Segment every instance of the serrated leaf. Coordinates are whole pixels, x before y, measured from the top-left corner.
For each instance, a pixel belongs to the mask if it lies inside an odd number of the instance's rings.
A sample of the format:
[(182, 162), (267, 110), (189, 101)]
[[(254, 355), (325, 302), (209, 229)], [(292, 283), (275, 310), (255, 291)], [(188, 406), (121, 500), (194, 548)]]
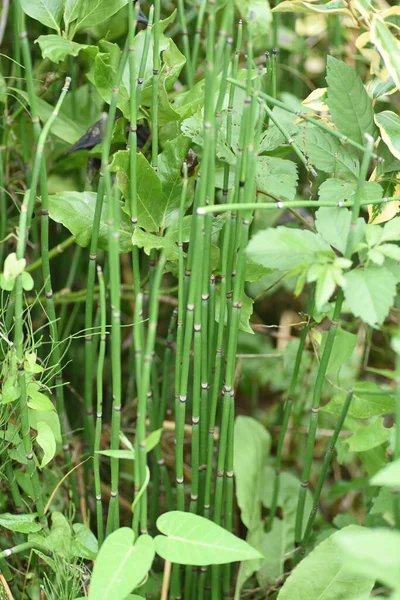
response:
[(164, 250), (167, 259), (172, 261), (178, 259), (178, 252), (177, 245), (170, 239), (166, 237), (157, 236), (151, 233), (146, 232), (139, 228), (136, 228), (134, 233), (132, 236), (132, 243), (133, 245), (144, 249), (145, 254), (150, 255), (151, 249), (160, 249)]
[(382, 138), (387, 145), (394, 156), (398, 159), (400, 159), (400, 119), (398, 115), (391, 111), (383, 111), (375, 115), (375, 121), (379, 129)]
[[(333, 178), (329, 178), (320, 185), (318, 192), (320, 201), (323, 202), (328, 201), (339, 202), (354, 201), (357, 186), (357, 182), (344, 180)], [(376, 200), (382, 198), (383, 192), (382, 186), (376, 182), (365, 182), (360, 199), (363, 202)]]
[(359, 76), (353, 67), (342, 62), (331, 56), (328, 56), (327, 65), (327, 74), (326, 79), (328, 84), (327, 97), (327, 103), (334, 122), (339, 131), (353, 140), (364, 146), (365, 140), (364, 134), (367, 133), (373, 137), (376, 130), (374, 122), (374, 113), (371, 101), (367, 93)]
[(323, 238), (324, 240), (343, 254), (345, 253), (351, 220), (351, 213), (349, 210), (336, 208), (320, 207), (316, 213), (316, 220), (315, 224), (318, 232)]
[(331, 174), (341, 175), (349, 180), (353, 180), (357, 179), (359, 171), (359, 161), (357, 155), (349, 147), (345, 147), (334, 135), (307, 124), (300, 131), (296, 138), (299, 145), (309, 157), (314, 166), (318, 169)]
[(253, 262), (260, 264), (268, 268), (284, 271), (288, 271), (301, 264), (307, 264), (319, 258), (322, 252), (328, 257), (334, 258), (334, 253), (328, 244), (318, 235), (306, 230), (292, 229), (283, 226), (275, 228), (270, 228), (255, 234), (250, 241), (247, 248), (247, 254)]
[[(75, 237), (77, 242), (80, 246), (85, 247), (89, 245), (91, 240), (97, 194), (93, 192), (64, 192), (49, 196), (49, 213), (51, 218), (55, 221), (64, 225)], [(121, 252), (129, 252), (132, 247), (131, 237), (132, 235), (132, 227), (130, 219), (122, 210), (120, 214), (119, 233), (119, 246)], [(107, 199), (104, 198), (100, 222), (98, 246), (103, 249), (107, 249), (108, 245), (108, 223), (107, 225), (108, 212)]]
[(206, 518), (193, 514), (176, 511), (171, 511), (160, 516), (157, 521), (157, 527), (165, 536), (157, 535), (154, 541), (156, 552), (163, 558), (172, 562), (187, 565), (195, 565), (202, 566), (227, 563), (262, 558), (260, 554), (245, 542)]
[(74, 33), (80, 30), (94, 26), (106, 20), (127, 4), (128, 0), (113, 0), (111, 3), (110, 0), (81, 0), (74, 5), (72, 14), (68, 13), (68, 19), (71, 23), (73, 19), (73, 27)]
[(101, 547), (97, 557), (91, 580), (89, 600), (124, 600), (133, 589), (138, 586), (148, 573), (154, 558), (154, 548), (153, 539), (147, 535), (141, 535), (133, 546), (134, 534), (131, 528), (123, 527), (115, 531), (108, 536)]
[(341, 538), (344, 532), (358, 530), (357, 526), (352, 525), (337, 532), (321, 543), (299, 563), (285, 582), (278, 595), (278, 600), (323, 600), (347, 600), (363, 593), (369, 593), (372, 589), (376, 579), (367, 573), (357, 576), (348, 567), (348, 560), (338, 551), (337, 540)]
[(256, 181), (257, 189), (264, 192), (273, 194), (280, 198), (284, 198), (289, 200), (293, 200), (295, 196), (298, 177), (296, 164), (292, 161), (280, 159), (281, 158), (261, 156), (257, 159), (256, 176)]
[(382, 325), (393, 303), (396, 292), (396, 279), (389, 269), (382, 267), (371, 266), (360, 269), (355, 269), (345, 274), (346, 286), (344, 291), (346, 302), (353, 314), (372, 326)]

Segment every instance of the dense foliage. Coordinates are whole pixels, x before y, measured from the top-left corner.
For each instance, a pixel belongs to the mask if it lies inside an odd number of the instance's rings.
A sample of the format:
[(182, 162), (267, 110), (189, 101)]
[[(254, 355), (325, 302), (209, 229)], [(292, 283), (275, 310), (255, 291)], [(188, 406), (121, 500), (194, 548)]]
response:
[(383, 0), (279, 1), (272, 6), (265, 0), (181, 0), (138, 4), (124, 0), (4, 0), (0, 20), (0, 102), (2, 106), (0, 160), (0, 598), (42, 600), (214, 599), (361, 600), (372, 597), (400, 599), (400, 389), (399, 285), (400, 281), (400, 41), (400, 9)]

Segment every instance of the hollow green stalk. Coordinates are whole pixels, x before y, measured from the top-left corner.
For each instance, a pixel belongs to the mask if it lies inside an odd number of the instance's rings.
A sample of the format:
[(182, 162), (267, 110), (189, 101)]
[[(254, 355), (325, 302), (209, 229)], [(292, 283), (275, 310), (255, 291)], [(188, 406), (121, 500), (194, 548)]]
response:
[[(303, 526), (303, 519), (306, 495), (312, 463), (313, 453), (318, 422), (318, 416), (324, 381), (337, 330), (339, 326), (342, 306), (344, 297), (342, 289), (340, 289), (337, 294), (332, 321), (321, 358), (316, 378), (313, 396), (309, 428), (306, 445), (306, 448), (297, 508), (296, 512), (295, 533), (295, 542), (298, 548), (302, 540)], [(359, 216), (362, 195), (372, 154), (373, 144), (373, 139), (367, 135), (367, 142), (360, 170), (360, 174), (357, 183), (354, 202), (352, 209), (351, 225), (347, 239), (346, 248), (344, 255), (346, 259), (350, 259), (354, 250), (353, 236), (356, 222)]]
[(100, 341), (97, 365), (97, 400), (96, 421), (94, 451), (94, 476), (96, 507), (97, 529), (97, 536), (100, 548), (104, 539), (103, 516), (100, 467), (100, 447), (102, 428), (103, 386), (103, 372), (106, 348), (106, 293), (104, 279), (101, 267), (99, 264), (97, 270), (100, 289), (100, 310), (101, 320)]
[(192, 61), (192, 69), (194, 73), (197, 68), (197, 64), (200, 46), (201, 35), (207, 3), (207, 0), (201, 0), (200, 5), (198, 9), (197, 16), (195, 32), (193, 44)]
[(353, 391), (350, 391), (347, 395), (330, 441), (325, 456), (314, 494), (313, 503), (313, 507), (310, 513), (303, 538), (301, 542), (300, 554), (304, 555), (308, 543), (311, 535), (313, 526), (319, 507), (319, 501), (323, 486), (332, 458), (337, 440), (341, 431), (351, 403), (353, 395)]
[(280, 434), (277, 447), (275, 463), (275, 475), (272, 498), (267, 530), (271, 530), (275, 518), (280, 487), (280, 479), (282, 456), (283, 447), (292, 410), (302, 358), (308, 334), (310, 329), (311, 319), (314, 311), (315, 299), (315, 288), (313, 288), (309, 302), (309, 305), (306, 310), (308, 317), (308, 322), (303, 328), (300, 337), (298, 349), (296, 355), (294, 367), (288, 392), (288, 396), (285, 403)]
[(190, 52), (189, 39), (185, 14), (184, 4), (183, 0), (177, 0), (178, 10), (178, 15), (182, 39), (183, 48), (186, 59), (185, 68), (187, 85), (190, 90), (194, 85), (194, 81), (193, 64), (190, 56)]
[[(34, 494), (34, 502), (40, 521), (47, 527), (41, 488), (37, 471), (30, 433), (29, 413), (27, 403), (27, 393), (24, 366), (24, 336), (23, 332), (24, 320), (22, 274), (16, 278), (15, 287), (15, 310), (14, 343), (18, 367), (18, 379), (20, 390), (19, 404), (21, 424), (21, 435), (27, 462), (27, 470), (31, 480)], [(68, 90), (70, 79), (67, 78), (59, 99), (50, 117), (43, 128), (39, 136), (34, 163), (31, 187), (29, 194), (26, 194), (21, 206), (16, 256), (18, 260), (24, 259), (28, 236), (28, 225), (33, 209), (41, 168), (44, 147), (49, 131), (55, 120)]]

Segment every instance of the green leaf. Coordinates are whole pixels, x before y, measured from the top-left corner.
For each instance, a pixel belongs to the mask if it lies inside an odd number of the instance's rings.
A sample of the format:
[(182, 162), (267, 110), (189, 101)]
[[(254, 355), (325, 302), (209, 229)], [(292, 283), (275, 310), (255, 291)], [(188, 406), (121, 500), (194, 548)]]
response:
[(27, 514), (19, 514), (15, 515), (8, 513), (0, 514), (0, 526), (12, 531), (26, 534), (40, 531), (43, 527), (38, 523), (34, 521), (37, 517), (37, 513)]
[[(182, 194), (183, 181), (182, 172), (182, 167), (190, 147), (190, 140), (182, 134), (167, 142), (162, 152), (158, 157), (158, 173), (162, 186), (162, 195), (161, 202), (163, 209), (161, 220), (162, 226), (168, 226), (174, 214), (178, 213)], [(193, 186), (193, 181), (191, 180), (189, 194), (191, 195)], [(190, 200), (190, 196), (186, 197)]]
[[(75, 237), (77, 243), (84, 248), (90, 244), (97, 196), (96, 192), (63, 192), (61, 193), (49, 196), (49, 213), (51, 218), (55, 221), (64, 225)], [(131, 222), (129, 218), (122, 210), (120, 216), (119, 241), (120, 252), (128, 252), (132, 249), (131, 236)], [(107, 249), (108, 245), (108, 228), (107, 219), (108, 212), (107, 199), (104, 197), (99, 230), (99, 239), (98, 246), (103, 249)]]
[[(161, 181), (154, 170), (143, 155), (140, 152), (136, 157), (137, 187), (138, 226), (149, 232), (157, 232), (161, 225), (164, 216), (163, 207), (161, 200), (162, 196)], [(116, 172), (118, 184), (124, 196), (126, 201), (124, 210), (130, 215), (130, 187), (129, 164), (129, 151), (123, 150), (114, 154), (113, 160), (110, 166), (110, 170)]]
[(346, 302), (353, 314), (372, 326), (382, 325), (393, 303), (396, 292), (396, 279), (389, 269), (382, 267), (371, 266), (360, 269), (355, 269), (344, 275), (346, 282), (346, 286), (344, 290)]
[(98, 552), (98, 543), (96, 538), (89, 528), (80, 523), (75, 523), (72, 527), (74, 534), (71, 544), (71, 551), (73, 555), (88, 560), (95, 560)]
[[(393, 398), (387, 394), (377, 385), (369, 382), (362, 382), (357, 384), (347, 416), (359, 419), (368, 419), (372, 417), (386, 414), (394, 411), (395, 405)], [(332, 414), (339, 415), (342, 409), (346, 396), (345, 392), (334, 396), (321, 410)]]
[(292, 161), (282, 159), (273, 157), (262, 156), (257, 158), (256, 181), (257, 189), (264, 192), (273, 194), (280, 198), (284, 198), (289, 200), (293, 200), (295, 196), (298, 177), (296, 164)]
[(131, 591), (138, 586), (148, 573), (154, 558), (154, 548), (153, 539), (147, 535), (141, 535), (133, 546), (134, 534), (131, 528), (123, 527), (110, 534), (105, 540), (98, 553), (91, 580), (89, 600), (124, 600)]
[(166, 560), (184, 565), (193, 565), (202, 566), (222, 564), (233, 562), (262, 558), (261, 554), (255, 550), (244, 541), (238, 538), (231, 533), (207, 519), (198, 515), (176, 511), (171, 511), (160, 516), (157, 521), (157, 527), (165, 536), (157, 535), (154, 541), (156, 552)]
[(369, 573), (357, 576), (349, 567), (348, 561), (338, 549), (338, 542), (345, 532), (352, 532), (358, 530), (357, 526), (352, 525), (335, 533), (321, 543), (299, 563), (285, 582), (278, 595), (278, 600), (348, 600), (359, 594), (370, 593), (376, 579)]
[[(388, 464), (371, 478), (371, 485), (382, 486), (392, 488), (400, 488), (400, 459), (398, 459)], [(390, 430), (388, 430), (390, 434)]]
[(378, 113), (375, 117), (375, 122), (379, 128), (381, 137), (387, 145), (394, 156), (398, 159), (400, 159), (400, 116), (389, 110)]
[(382, 419), (379, 418), (366, 426), (360, 426), (352, 436), (345, 441), (347, 443), (351, 452), (361, 452), (369, 450), (386, 442), (391, 437), (391, 430), (383, 426)]
[(378, 14), (373, 16), (371, 26), (371, 41), (377, 48), (383, 59), (386, 68), (396, 84), (397, 88), (400, 88), (400, 66), (399, 62), (400, 52), (400, 43), (386, 25), (382, 17)]
[(178, 260), (178, 250), (177, 246), (170, 238), (157, 236), (151, 233), (146, 232), (139, 228), (136, 228), (132, 236), (132, 243), (133, 245), (144, 249), (145, 254), (150, 255), (151, 249), (163, 249), (168, 260)]
[(67, 56), (72, 56), (76, 57), (82, 49), (87, 48), (88, 46), (71, 41), (59, 35), (49, 34), (51, 35), (41, 35), (36, 41), (39, 45), (41, 50), (43, 59), (48, 58), (55, 63), (65, 60)]
[[(263, 480), (260, 476), (266, 466), (271, 444), (271, 437), (269, 433), (261, 423), (252, 417), (238, 416), (235, 421), (234, 430), (234, 461), (233, 468), (235, 477), (237, 502), (241, 512), (241, 520), (248, 530), (246, 540), (254, 548), (260, 551), (264, 533), (264, 529), (261, 517), (261, 501)], [(241, 563), (235, 593), (235, 598), (239, 598), (243, 585), (250, 576), (260, 568), (260, 560), (256, 559)]]
[(346, 249), (347, 241), (351, 220), (351, 212), (346, 209), (320, 207), (316, 213), (316, 221), (315, 223), (317, 230), (326, 242), (344, 254)]
[(247, 249), (247, 253), (251, 260), (266, 267), (283, 271), (288, 271), (301, 264), (308, 264), (318, 259), (322, 253), (329, 257), (334, 257), (334, 253), (328, 244), (318, 235), (306, 230), (292, 229), (283, 227), (272, 228), (256, 233), (249, 242)]
[(133, 450), (121, 449), (116, 449), (112, 450), (108, 450), (96, 451), (97, 454), (100, 454), (107, 457), (115, 458), (123, 460), (134, 460), (135, 458), (135, 452), (133, 448)]
[(249, 531), (257, 526), (260, 520), (262, 481), (260, 477), (260, 473), (266, 465), (271, 444), (271, 436), (260, 422), (251, 417), (238, 416), (235, 421), (234, 432), (235, 443), (234, 448), (234, 470), (237, 500), (241, 513), (241, 520)]
[[(358, 336), (348, 332), (339, 327), (336, 334), (329, 360), (327, 369), (327, 373), (331, 375), (331, 376), (340, 377), (340, 367), (352, 357), (357, 344)], [(326, 341), (328, 336), (328, 332), (324, 332), (322, 335), (321, 345), (319, 351), (320, 357), (322, 356), (325, 346)]]
[(56, 441), (53, 432), (51, 428), (46, 422), (42, 421), (37, 421), (37, 436), (36, 441), (43, 451), (43, 457), (40, 466), (41, 470), (45, 466), (52, 460), (55, 455), (56, 451)]
[(347, 564), (349, 572), (366, 580), (378, 580), (389, 587), (400, 588), (400, 532), (382, 528), (369, 529), (353, 526), (344, 529), (335, 535), (336, 551)]
[(326, 79), (328, 84), (327, 97), (327, 103), (335, 125), (340, 132), (362, 145), (366, 144), (364, 134), (367, 133), (374, 137), (376, 130), (374, 122), (374, 113), (371, 100), (368, 95), (359, 76), (353, 67), (342, 62), (331, 56), (328, 56), (327, 63), (327, 74)]
[(106, 20), (127, 4), (128, 0), (80, 0), (78, 3), (70, 2), (71, 7), (66, 8), (67, 16), (66, 18), (68, 22), (74, 21), (73, 25), (74, 33), (82, 29), (92, 27)]
[[(252, 28), (252, 34), (255, 45), (264, 43), (266, 37), (269, 33), (272, 20), (272, 16), (270, 6), (268, 0), (235, 0), (235, 5), (243, 20), (248, 23), (248, 26)], [(250, 13), (254, 17), (250, 20)]]
[[(82, 124), (69, 118), (64, 113), (60, 112), (55, 119), (50, 129), (51, 133), (55, 135), (64, 141), (71, 145), (78, 141), (85, 134), (85, 128)], [(38, 115), (40, 119), (43, 123), (46, 123), (50, 117), (54, 109), (54, 107), (41, 98), (37, 97), (36, 100)], [(29, 105), (29, 97), (26, 92), (17, 88), (10, 88), (22, 97)]]
[(264, 533), (261, 543), (262, 552), (265, 558), (261, 562), (261, 566), (257, 573), (257, 579), (260, 585), (266, 588), (267, 586), (275, 583), (284, 573), (284, 568), (287, 540), (287, 526), (285, 521), (280, 519), (274, 519), (271, 531)]
[(39, 21), (44, 25), (61, 33), (60, 29), (60, 25), (63, 13), (64, 5), (64, 0), (20, 0), (22, 10), (29, 16)]
[(28, 406), (32, 409), (39, 411), (54, 411), (55, 408), (52, 402), (46, 395), (39, 391), (40, 386), (37, 382), (33, 381), (28, 384), (27, 388), (28, 402)]
[(351, 150), (342, 145), (340, 141), (330, 133), (322, 131), (316, 127), (308, 125), (299, 129), (299, 133), (296, 138), (301, 148), (304, 147), (305, 152), (317, 169), (332, 174), (340, 175), (350, 180), (357, 179), (359, 171), (359, 163), (357, 155)]
[[(357, 186), (357, 182), (353, 181), (349, 181), (333, 178), (328, 178), (320, 185), (318, 192), (320, 201), (323, 202), (328, 201), (339, 202), (354, 201)], [(376, 200), (382, 198), (383, 192), (382, 186), (376, 182), (365, 182), (360, 199), (364, 202)], [(317, 211), (338, 210), (342, 211), (344, 209), (326, 208), (321, 208)]]

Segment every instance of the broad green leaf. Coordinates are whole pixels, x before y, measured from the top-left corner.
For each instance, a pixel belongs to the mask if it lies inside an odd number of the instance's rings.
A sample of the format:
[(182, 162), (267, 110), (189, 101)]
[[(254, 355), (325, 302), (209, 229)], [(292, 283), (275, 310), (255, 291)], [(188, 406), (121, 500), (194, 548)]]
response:
[(37, 434), (36, 441), (43, 451), (43, 455), (42, 460), (40, 466), (41, 469), (45, 466), (52, 460), (55, 455), (56, 451), (56, 441), (53, 432), (51, 428), (46, 422), (42, 421), (38, 421), (37, 426)]
[(344, 146), (337, 138), (328, 132), (324, 132), (316, 127), (307, 125), (299, 129), (299, 134), (295, 137), (299, 145), (309, 157), (310, 161), (314, 164), (317, 169), (331, 174), (334, 173), (338, 176), (340, 175), (351, 181), (357, 179), (359, 171), (359, 163), (357, 155), (348, 146)]
[(90, 529), (81, 523), (75, 523), (72, 527), (74, 534), (71, 543), (71, 551), (73, 555), (88, 560), (95, 560), (98, 552), (98, 543), (96, 538)]
[(377, 48), (383, 59), (386, 68), (396, 84), (397, 88), (400, 88), (400, 65), (399, 61), (400, 53), (400, 43), (391, 32), (380, 15), (377, 14), (373, 16), (371, 26), (371, 41)]
[(168, 260), (178, 260), (178, 250), (177, 246), (170, 238), (157, 236), (151, 233), (146, 232), (139, 228), (136, 228), (132, 236), (132, 243), (133, 245), (144, 249), (145, 254), (150, 255), (152, 249), (163, 249)]
[(318, 232), (326, 242), (344, 254), (346, 249), (347, 241), (351, 220), (351, 212), (347, 209), (320, 207), (316, 213), (316, 220), (315, 224)]
[[(249, 27), (251, 26), (252, 28), (253, 39), (256, 44), (264, 43), (266, 36), (268, 36), (272, 20), (271, 9), (268, 0), (235, 0), (236, 7), (239, 12), (242, 19), (247, 22)], [(252, 13), (252, 18), (250, 21), (250, 16)]]
[(241, 520), (249, 531), (259, 524), (260, 518), (262, 481), (260, 477), (260, 473), (266, 465), (271, 444), (271, 436), (260, 422), (251, 417), (239, 416), (235, 419), (234, 436), (234, 470), (237, 500), (241, 513)]
[(154, 548), (153, 539), (147, 535), (141, 535), (133, 546), (134, 534), (131, 528), (123, 527), (115, 531), (108, 536), (101, 547), (97, 557), (91, 580), (89, 600), (124, 600), (131, 591), (138, 586), (148, 573), (154, 558)]
[(282, 226), (277, 228), (270, 228), (255, 234), (250, 241), (247, 248), (247, 253), (251, 260), (268, 268), (284, 271), (288, 271), (301, 264), (307, 264), (317, 260), (322, 253), (329, 257), (334, 257), (334, 253), (328, 244), (318, 235), (306, 230), (292, 229)]
[[(340, 327), (339, 327), (337, 331), (328, 363), (327, 372), (331, 377), (340, 377), (340, 367), (352, 357), (357, 344), (358, 335), (346, 331)], [(321, 343), (319, 351), (320, 357), (322, 356), (325, 346), (326, 341), (328, 336), (328, 332), (324, 332), (322, 335)]]
[(362, 269), (355, 269), (345, 274), (346, 286), (344, 291), (347, 304), (353, 314), (372, 326), (382, 325), (393, 303), (396, 292), (396, 277), (385, 267), (370, 266)]
[(106, 20), (127, 4), (128, 0), (80, 0), (79, 3), (73, 4), (72, 9), (67, 10), (67, 19), (70, 23), (73, 19), (73, 32), (94, 26)]
[(262, 156), (257, 159), (256, 180), (257, 190), (273, 194), (278, 197), (293, 200), (295, 196), (298, 177), (296, 164), (292, 161), (280, 159), (280, 158)]
[(392, 111), (384, 111), (375, 115), (375, 121), (379, 129), (382, 138), (387, 145), (394, 156), (398, 159), (400, 159), (400, 117)]
[[(65, 192), (49, 196), (49, 212), (51, 219), (62, 224), (76, 237), (76, 241), (80, 246), (85, 247), (89, 245), (91, 239), (97, 195), (95, 192)], [(131, 236), (131, 223), (129, 218), (122, 210), (120, 216), (119, 239), (120, 252), (128, 252), (132, 249)], [(105, 249), (108, 247), (108, 223), (107, 225), (108, 212), (107, 199), (104, 198), (99, 230), (99, 247)]]
[(260, 568), (257, 572), (257, 579), (260, 585), (266, 588), (269, 585), (273, 584), (283, 575), (287, 542), (287, 525), (285, 520), (275, 518), (270, 532), (264, 533), (261, 542), (261, 550), (265, 558), (260, 563)]
[(367, 581), (372, 579), (394, 588), (400, 588), (400, 532), (382, 528), (371, 529), (353, 526), (344, 529), (334, 536), (336, 545), (336, 551), (347, 564), (347, 569), (356, 578), (361, 577)]
[[(137, 187), (138, 226), (143, 228), (148, 232), (157, 232), (161, 225), (164, 214), (162, 202), (162, 188), (160, 179), (143, 154), (139, 153), (136, 157)], [(130, 187), (129, 164), (129, 151), (124, 150), (116, 152), (109, 169), (116, 172), (118, 184), (126, 200), (124, 209), (130, 216)]]
[(374, 475), (371, 479), (371, 485), (382, 486), (393, 488), (400, 488), (400, 458), (388, 464), (380, 471)]
[(57, 443), (61, 444), (62, 442), (59, 417), (55, 410), (48, 411), (50, 410), (44, 411), (35, 410), (29, 409), (29, 423), (30, 427), (38, 431), (38, 422), (45, 422), (50, 427), (57, 442)]
[[(333, 178), (329, 178), (322, 183), (318, 191), (320, 202), (329, 201), (339, 202), (354, 201), (357, 186), (357, 182), (353, 181), (349, 181)], [(376, 182), (365, 182), (361, 196), (361, 201), (372, 201), (382, 198), (383, 192), (382, 186)], [(337, 209), (329, 209), (324, 207), (319, 209), (319, 211), (335, 210)]]
[[(387, 394), (377, 385), (369, 382), (363, 382), (357, 384), (348, 412), (348, 416), (359, 419), (368, 419), (372, 417), (386, 414), (394, 411), (395, 405), (393, 397)], [(334, 396), (321, 410), (333, 414), (339, 415), (342, 409), (346, 397), (346, 393), (341, 393)]]
[[(158, 175), (160, 179), (162, 187), (162, 195), (161, 202), (163, 209), (161, 220), (162, 226), (168, 226), (174, 213), (179, 212), (179, 208), (182, 194), (183, 181), (182, 172), (182, 167), (190, 147), (190, 140), (183, 135), (179, 135), (174, 139), (167, 142), (162, 152), (158, 158)], [(189, 194), (191, 194), (193, 185), (190, 185)], [(190, 195), (186, 197), (190, 201)]]
[(41, 35), (36, 41), (39, 45), (44, 59), (49, 58), (52, 62), (57, 63), (65, 60), (67, 56), (77, 56), (81, 50), (87, 47), (87, 45), (80, 44), (69, 40), (59, 35), (49, 34), (51, 35)]
[[(64, 141), (71, 145), (78, 141), (84, 134), (86, 130), (84, 126), (76, 121), (67, 117), (66, 115), (60, 112), (55, 119), (50, 129), (51, 133), (55, 135)], [(38, 115), (40, 119), (43, 123), (46, 123), (50, 117), (54, 109), (54, 107), (41, 98), (37, 97), (36, 100)], [(26, 92), (17, 88), (12, 88), (17, 94), (21, 95), (29, 106), (29, 97)]]
[(52, 523), (51, 525), (50, 534), (45, 537), (41, 534), (35, 533), (29, 535), (28, 541), (38, 543), (48, 548), (51, 552), (59, 554), (64, 557), (68, 558), (70, 555), (70, 548), (72, 533), (70, 525), (65, 517), (62, 513), (56, 511), (52, 513), (51, 519)]
[(231, 533), (207, 519), (198, 515), (176, 511), (171, 511), (160, 516), (157, 521), (157, 527), (165, 536), (157, 535), (154, 541), (156, 552), (163, 558), (179, 564), (203, 566), (257, 559), (263, 556), (244, 541), (238, 538)]
[(60, 25), (63, 13), (64, 5), (64, 0), (20, 0), (22, 10), (29, 16), (39, 21), (44, 25), (61, 33), (60, 29)]
[(51, 400), (44, 393), (40, 392), (40, 385), (36, 381), (32, 381), (32, 382), (28, 384), (27, 389), (28, 401), (27, 401), (29, 408), (40, 411), (54, 411), (55, 408)]
[(26, 534), (40, 531), (43, 527), (38, 523), (34, 521), (37, 517), (37, 513), (25, 514), (19, 514), (15, 515), (8, 513), (0, 514), (0, 526), (12, 531)]
[(386, 442), (391, 437), (391, 430), (383, 426), (382, 418), (378, 418), (373, 422), (364, 426), (360, 426), (351, 437), (346, 440), (347, 443), (351, 452), (361, 452), (369, 450)]
[(375, 580), (374, 576), (367, 572), (361, 575), (355, 575), (354, 571), (349, 568), (349, 561), (338, 549), (338, 541), (342, 538), (344, 533), (359, 530), (357, 526), (352, 525), (337, 532), (321, 543), (297, 565), (285, 582), (278, 595), (278, 600), (349, 600), (359, 594), (368, 593), (372, 590)]
[[(98, 453), (108, 457), (112, 457), (120, 459), (135, 460), (135, 450), (132, 446), (128, 449), (106, 450), (98, 451)], [(146, 452), (150, 452), (157, 446), (160, 441), (162, 433), (162, 429), (158, 429), (150, 433), (147, 437), (145, 441)], [(129, 440), (127, 440), (127, 444), (130, 444)]]
[(327, 102), (331, 115), (336, 126), (339, 131), (353, 140), (364, 146), (365, 140), (364, 134), (367, 133), (373, 137), (376, 131), (374, 120), (374, 113), (371, 100), (368, 95), (359, 76), (353, 67), (342, 62), (331, 56), (328, 56), (327, 65), (327, 74), (326, 79), (328, 84), (327, 97)]

